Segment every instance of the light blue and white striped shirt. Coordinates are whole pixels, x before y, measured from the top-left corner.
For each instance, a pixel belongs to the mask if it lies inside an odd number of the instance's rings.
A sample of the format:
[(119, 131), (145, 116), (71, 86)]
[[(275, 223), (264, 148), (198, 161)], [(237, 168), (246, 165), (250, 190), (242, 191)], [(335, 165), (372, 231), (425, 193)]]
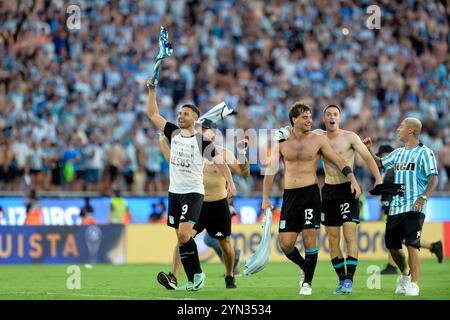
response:
[[(403, 197), (395, 196), (392, 201), (390, 207), (389, 215), (397, 215), (406, 212), (413, 211), (414, 203), (424, 192), (428, 183), (428, 176), (438, 174), (436, 159), (432, 150), (421, 143), (413, 148), (408, 148), (404, 147), (396, 149), (387, 156), (381, 159), (381, 163), (385, 169), (393, 168), (395, 173), (395, 184), (404, 184), (405, 188), (405, 192)], [(421, 211), (425, 214), (426, 210), (426, 201)]]

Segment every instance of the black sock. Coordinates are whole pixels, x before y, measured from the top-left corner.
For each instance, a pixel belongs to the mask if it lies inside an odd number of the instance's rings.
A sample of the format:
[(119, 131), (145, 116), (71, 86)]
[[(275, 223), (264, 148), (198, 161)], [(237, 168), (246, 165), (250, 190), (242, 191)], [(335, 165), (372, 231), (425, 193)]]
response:
[(305, 275), (304, 282), (311, 284), (314, 274), (317, 262), (318, 256), (318, 249), (316, 248), (314, 249), (309, 249), (305, 250)]
[(355, 257), (348, 256), (346, 260), (346, 264), (347, 272), (346, 278), (351, 280), (352, 281), (353, 281), (353, 277), (358, 263), (358, 259), (354, 258)]
[(340, 258), (336, 257), (332, 259), (331, 262), (338, 276), (340, 281), (341, 281), (345, 280), (346, 276), (345, 271), (345, 262), (344, 258)]
[(189, 281), (193, 282), (195, 272), (196, 273), (201, 273), (202, 271), (200, 265), (197, 248), (196, 243), (192, 237), (189, 241), (179, 246), (180, 254), (181, 261), (187, 276), (188, 280)]
[(301, 255), (297, 248), (294, 246), (292, 249), (285, 253), (286, 257), (290, 260), (296, 264), (304, 271), (305, 265), (305, 260)]

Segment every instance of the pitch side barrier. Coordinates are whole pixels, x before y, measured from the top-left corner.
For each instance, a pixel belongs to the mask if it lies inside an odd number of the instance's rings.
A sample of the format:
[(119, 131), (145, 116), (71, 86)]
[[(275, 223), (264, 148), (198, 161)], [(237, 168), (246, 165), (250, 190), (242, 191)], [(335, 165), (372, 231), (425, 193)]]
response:
[(119, 264), (125, 262), (125, 237), (126, 229), (124, 225), (91, 225), (87, 226), (0, 226), (0, 264), (71, 264), (84, 263), (89, 264), (104, 263)]
[[(149, 225), (145, 226), (131, 225), (127, 227), (126, 250), (126, 262), (131, 263), (171, 263), (173, 246), (176, 242), (175, 234), (172, 229), (162, 225)], [(358, 243), (360, 252), (359, 259), (385, 259), (387, 251), (384, 242), (385, 223), (381, 222), (362, 222), (358, 228)], [(257, 249), (263, 231), (260, 224), (250, 225), (232, 225), (232, 237), (233, 245), (242, 250), (246, 258)], [(431, 242), (443, 239), (447, 256), (450, 256), (450, 222), (444, 223), (425, 223), (422, 238)], [(195, 237), (201, 261), (206, 262), (220, 262), (214, 251), (203, 243), (204, 232)], [(278, 242), (278, 225), (274, 224), (272, 228), (272, 235), (270, 261), (283, 261), (287, 259), (280, 249)], [(330, 260), (329, 254), (328, 241), (323, 225), (319, 231), (318, 237), (319, 259)], [(304, 253), (303, 246), (300, 239), (296, 245)], [(428, 258), (427, 254), (422, 254), (422, 258)], [(344, 241), (341, 248), (345, 249)], [(446, 235), (448, 240), (444, 241)], [(430, 254), (429, 258), (433, 258)]]
[[(177, 240), (173, 229), (161, 224), (150, 224), (114, 225), (105, 225), (73, 226), (0, 226), (0, 264), (71, 264), (86, 263), (90, 264), (101, 263), (121, 264), (126, 263), (171, 263), (173, 248)], [(360, 252), (359, 259), (383, 259), (387, 256), (384, 244), (384, 234), (385, 224), (381, 222), (362, 222), (358, 228), (358, 244)], [(244, 225), (235, 223), (232, 228), (232, 240), (234, 245), (242, 250), (245, 259), (256, 250), (261, 239), (262, 231), (261, 224)], [(445, 256), (450, 257), (450, 222), (425, 223), (422, 238), (431, 242), (443, 239)], [(219, 261), (213, 250), (205, 245), (203, 240), (204, 232), (195, 238), (201, 260), (205, 263)], [(278, 225), (274, 224), (272, 230), (270, 261), (287, 261), (278, 244)], [(329, 251), (327, 238), (324, 228), (320, 228), (318, 236), (319, 260), (329, 260)], [(302, 253), (303, 246), (300, 240), (297, 245)], [(434, 258), (423, 252), (422, 258)]]
[[(42, 206), (43, 225), (81, 225), (81, 220), (79, 216), (80, 210), (84, 204), (84, 199), (80, 197), (64, 198), (49, 198), (45, 197), (40, 199)], [(150, 216), (161, 207), (168, 208), (167, 197), (125, 197), (132, 217), (132, 223), (144, 224), (148, 223)], [(0, 197), (0, 225), (5, 225), (16, 226), (25, 224), (26, 210), (25, 199), (22, 197)], [(252, 197), (250, 198), (238, 197), (234, 199), (234, 206), (240, 214), (239, 222), (245, 224), (256, 224), (261, 213), (261, 198)], [(426, 222), (437, 222), (450, 221), (450, 197), (433, 197), (428, 200)], [(98, 224), (104, 224), (108, 223), (108, 219), (111, 199), (107, 197), (93, 197), (90, 201), (95, 213), (95, 217)], [(361, 220), (368, 221), (376, 221), (380, 220), (380, 202), (378, 197), (368, 197), (362, 206), (361, 215)], [(272, 202), (276, 207), (280, 207), (282, 198), (272, 198)]]

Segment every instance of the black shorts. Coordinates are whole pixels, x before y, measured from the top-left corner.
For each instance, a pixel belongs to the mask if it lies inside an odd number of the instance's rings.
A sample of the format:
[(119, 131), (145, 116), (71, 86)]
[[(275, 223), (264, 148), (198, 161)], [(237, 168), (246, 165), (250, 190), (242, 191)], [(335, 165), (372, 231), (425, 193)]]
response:
[(156, 176), (157, 171), (156, 173), (156, 171), (152, 171), (148, 169), (144, 169), (146, 170), (146, 173), (147, 179), (154, 179)]
[(62, 180), (60, 168), (59, 167), (56, 169), (52, 169), (51, 174), (51, 184), (54, 185), (60, 185), (62, 184)]
[(130, 186), (131, 185), (134, 183), (134, 171), (125, 171), (124, 173), (125, 181), (126, 185)]
[(2, 165), (2, 167), (0, 167), (0, 181), (2, 181), (2, 180), (6, 183), (13, 181), (15, 177), (15, 170), (13, 166), (8, 166), (5, 170)]
[(203, 202), (200, 217), (198, 223), (193, 227), (199, 233), (205, 229), (212, 238), (218, 239), (222, 239), (231, 236), (231, 215), (227, 199), (226, 198), (221, 200), (209, 202)]
[(22, 177), (24, 175), (25, 171), (24, 169), (17, 169), (17, 167), (14, 171), (15, 177)]
[(450, 179), (450, 166), (444, 166), (444, 168), (446, 172), (448, 179)]
[(280, 221), (279, 226), (279, 232), (300, 232), (304, 229), (315, 228), (320, 228), (320, 211), (321, 207), (320, 196), (320, 191), (318, 185), (314, 184), (309, 186), (295, 189), (286, 189), (284, 190)]
[(7, 170), (5, 170), (3, 169), (3, 165), (0, 165), (0, 182), (3, 181), (5, 181), (6, 183), (7, 179)]
[(119, 173), (119, 168), (115, 166), (112, 166), (112, 164), (109, 168), (109, 173), (111, 181), (114, 182), (116, 179)]
[(178, 229), (179, 223), (188, 222), (193, 224), (197, 223), (199, 218), (203, 202), (204, 195), (197, 193), (178, 194), (169, 192), (168, 211), (168, 216), (167, 225), (174, 228)]
[(358, 224), (360, 223), (359, 216), (360, 212), (359, 205), (359, 200), (355, 198), (355, 194), (351, 192), (351, 182), (339, 184), (334, 185), (325, 184), (322, 190), (322, 206), (321, 223), (326, 226), (341, 226), (346, 222), (354, 222)]
[(385, 240), (385, 244), (387, 249), (401, 249), (403, 241), (404, 241), (406, 245), (413, 246), (420, 249), (420, 244), (422, 229), (425, 218), (425, 214), (419, 212), (415, 212), (411, 211), (395, 215), (388, 216), (386, 224)]
[(381, 201), (381, 208), (386, 216), (389, 212), (390, 208), (390, 202), (385, 201)]
[(30, 175), (37, 175), (41, 173), (41, 170), (34, 169), (30, 169), (29, 171)]
[(75, 171), (75, 175), (76, 179), (83, 180), (85, 175), (85, 171), (84, 169), (80, 169)]

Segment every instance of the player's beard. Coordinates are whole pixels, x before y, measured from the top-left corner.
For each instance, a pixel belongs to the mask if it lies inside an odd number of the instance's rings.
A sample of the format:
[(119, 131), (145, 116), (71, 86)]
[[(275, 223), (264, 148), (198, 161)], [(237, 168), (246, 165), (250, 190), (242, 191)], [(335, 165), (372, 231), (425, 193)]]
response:
[(307, 133), (311, 131), (312, 126), (310, 126), (304, 125), (300, 127), (301, 132), (303, 133)]
[(178, 120), (178, 124), (181, 129), (189, 129), (191, 125), (186, 121), (181, 122), (179, 121)]

